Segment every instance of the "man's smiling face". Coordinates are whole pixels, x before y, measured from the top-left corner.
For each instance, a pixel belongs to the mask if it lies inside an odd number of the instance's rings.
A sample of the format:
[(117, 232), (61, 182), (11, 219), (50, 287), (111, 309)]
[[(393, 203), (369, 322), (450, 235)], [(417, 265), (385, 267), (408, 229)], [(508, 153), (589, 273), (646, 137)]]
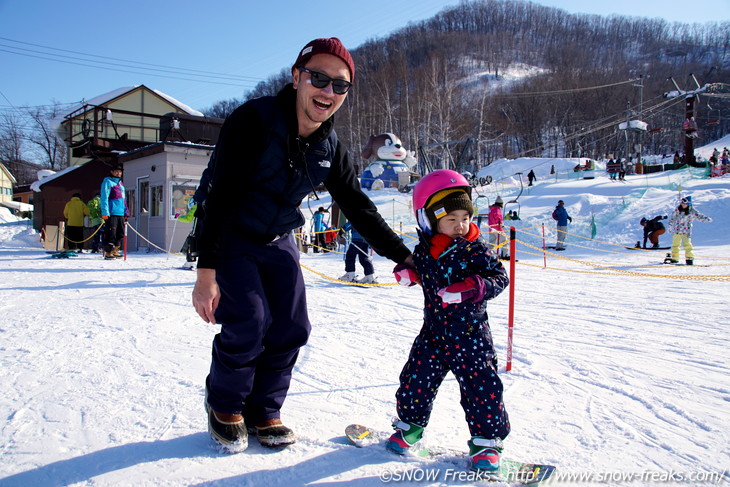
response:
[[(294, 67), (293, 72), (293, 86), (297, 90), (296, 103), (296, 110), (298, 121), (299, 135), (306, 137), (310, 135), (325, 121), (331, 117), (341, 106), (348, 94), (340, 95), (333, 92), (331, 82), (323, 88), (315, 88), (311, 83), (311, 74)], [(350, 81), (350, 73), (346, 63), (336, 56), (328, 54), (315, 54), (307, 63), (305, 67), (309, 70), (324, 74), (334, 79), (342, 79)]]

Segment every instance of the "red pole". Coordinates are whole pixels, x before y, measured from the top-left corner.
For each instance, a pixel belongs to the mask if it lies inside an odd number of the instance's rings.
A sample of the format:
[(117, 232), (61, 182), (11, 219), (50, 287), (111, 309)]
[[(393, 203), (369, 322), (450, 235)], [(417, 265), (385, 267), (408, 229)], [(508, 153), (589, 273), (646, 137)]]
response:
[(542, 236), (543, 250), (544, 264), (544, 268), (546, 268), (546, 250), (545, 231), (545, 227), (543, 222), (542, 227)]
[(516, 236), (516, 231), (513, 225), (510, 229), (510, 275), (509, 298), (508, 325), (508, 335), (507, 352), (506, 371), (511, 371), (512, 367), (513, 343), (514, 313), (515, 283), (515, 271), (516, 267), (515, 263), (516, 255), (516, 244), (515, 240)]

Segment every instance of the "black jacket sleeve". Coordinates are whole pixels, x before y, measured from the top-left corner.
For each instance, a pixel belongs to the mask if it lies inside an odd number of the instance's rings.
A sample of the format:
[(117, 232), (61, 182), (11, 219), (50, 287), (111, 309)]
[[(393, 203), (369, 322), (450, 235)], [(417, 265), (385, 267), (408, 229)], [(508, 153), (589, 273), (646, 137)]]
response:
[(231, 220), (233, 211), (236, 207), (236, 200), (243, 197), (244, 188), (241, 175), (245, 173), (245, 163), (254, 154), (261, 151), (265, 133), (258, 112), (243, 104), (233, 112), (225, 121), (220, 133), (213, 155), (214, 160), (209, 163), (209, 174), (208, 193), (204, 203), (204, 219), (202, 225), (199, 244), (200, 256), (198, 262), (199, 268), (215, 268), (219, 240), (223, 231)]
[(397, 263), (402, 263), (411, 253), (400, 238), (385, 222), (370, 199), (362, 190), (346, 151), (342, 144), (338, 143), (330, 172), (324, 183), (333, 198), (352, 225), (373, 248), (378, 254), (386, 257)]

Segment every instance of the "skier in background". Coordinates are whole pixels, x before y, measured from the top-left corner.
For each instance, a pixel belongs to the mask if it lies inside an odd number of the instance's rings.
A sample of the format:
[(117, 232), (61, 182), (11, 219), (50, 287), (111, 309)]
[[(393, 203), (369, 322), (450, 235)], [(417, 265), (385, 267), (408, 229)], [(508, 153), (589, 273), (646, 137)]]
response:
[(64, 216), (67, 220), (66, 230), (67, 250), (76, 250), (81, 254), (83, 247), (83, 238), (84, 216), (89, 216), (90, 212), (88, 207), (81, 199), (81, 193), (74, 193), (71, 198), (66, 204), (63, 212)]
[(323, 207), (319, 207), (312, 217), (314, 236), (314, 246), (313, 250), (315, 253), (327, 251), (326, 244), (326, 234), (327, 226), (324, 220), (324, 215), (328, 211)]
[[(345, 257), (345, 273), (339, 280), (350, 282), (356, 282), (368, 284), (378, 284), (374, 274), (374, 268), (370, 252), (370, 246), (350, 223), (351, 222), (347, 222), (342, 229), (346, 232), (350, 232), (350, 236), (349, 243)], [(355, 260), (358, 259), (363, 268), (365, 276), (361, 279), (357, 281)]]
[(555, 250), (560, 251), (565, 250), (565, 246), (564, 242), (566, 237), (568, 221), (572, 223), (572, 219), (568, 214), (564, 206), (564, 201), (559, 199), (558, 204), (552, 214), (552, 218), (557, 221), (557, 238)]
[(102, 219), (106, 222), (105, 226), (104, 247), (104, 257), (108, 259), (124, 257), (119, 252), (124, 236), (124, 227), (129, 216), (129, 212), (126, 203), (126, 198), (125, 189), (122, 183), (123, 167), (119, 164), (114, 166), (110, 170), (110, 175), (104, 179), (101, 186), (100, 197)]
[(712, 222), (711, 218), (704, 215), (695, 209), (692, 205), (691, 195), (681, 198), (680, 203), (673, 213), (668, 225), (670, 231), (674, 234), (672, 240), (671, 256), (669, 263), (675, 264), (679, 262), (680, 245), (684, 248), (685, 257), (687, 265), (693, 265), (693, 246), (691, 240), (693, 221), (696, 220), (703, 222)]
[(99, 253), (102, 246), (102, 238), (104, 233), (104, 229), (99, 227), (102, 222), (100, 200), (100, 193), (96, 192), (95, 197), (88, 201), (87, 205), (89, 209), (89, 215), (92, 231), (95, 232), (92, 241), (92, 246), (91, 253)]
[(386, 441), (386, 447), (400, 454), (405, 454), (421, 438), (430, 418), (433, 403), (440, 385), (449, 371), (454, 374), (460, 386), (462, 406), (465, 412), (471, 437), (468, 443), (472, 470), (491, 472), (499, 470), (504, 440), (510, 432), (509, 419), (503, 403), (503, 386), (497, 372), (497, 361), (487, 317), (487, 301), (499, 295), (510, 283), (505, 269), (480, 236), (479, 227), (470, 221), (475, 211), (470, 197), (471, 187), (463, 176), (452, 170), (437, 170), (425, 176), (414, 186), (413, 201), (419, 227), (419, 242), (414, 251), (415, 272), (405, 265), (395, 266), (394, 273), (399, 284), (409, 286), (420, 283), (425, 297), (424, 323), (412, 346), (409, 357), (400, 375), (400, 386), (396, 394), (398, 419), (394, 425), (395, 433)]
[[(489, 242), (491, 250), (499, 255), (503, 259), (508, 259), (506, 248), (508, 239), (505, 235), (503, 225), (504, 220), (502, 208), (503, 208), (503, 201), (501, 197), (497, 196), (494, 202), (489, 208), (488, 220), (489, 232)], [(495, 251), (495, 250), (499, 245), (499, 250)]]
[(198, 256), (198, 241), (202, 226), (202, 222), (205, 213), (204, 204), (208, 194), (212, 170), (212, 165), (215, 160), (215, 149), (207, 166), (201, 176), (200, 182), (193, 196), (188, 203), (188, 212), (184, 216), (179, 218), (180, 221), (193, 223), (191, 230), (183, 244), (181, 251), (185, 254), (186, 260), (182, 267), (184, 269), (193, 269)]

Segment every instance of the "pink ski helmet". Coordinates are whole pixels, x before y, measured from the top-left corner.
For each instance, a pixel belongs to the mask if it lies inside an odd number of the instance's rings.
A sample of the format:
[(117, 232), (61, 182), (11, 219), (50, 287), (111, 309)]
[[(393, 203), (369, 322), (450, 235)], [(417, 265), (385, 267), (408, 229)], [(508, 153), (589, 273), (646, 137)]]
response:
[(418, 224), (423, 230), (430, 231), (430, 226), (427, 219), (424, 214), (424, 210), (431, 196), (445, 189), (458, 188), (464, 188), (470, 196), (471, 194), (471, 186), (464, 176), (457, 172), (452, 170), (437, 170), (428, 174), (416, 183), (413, 190), (413, 207)]

